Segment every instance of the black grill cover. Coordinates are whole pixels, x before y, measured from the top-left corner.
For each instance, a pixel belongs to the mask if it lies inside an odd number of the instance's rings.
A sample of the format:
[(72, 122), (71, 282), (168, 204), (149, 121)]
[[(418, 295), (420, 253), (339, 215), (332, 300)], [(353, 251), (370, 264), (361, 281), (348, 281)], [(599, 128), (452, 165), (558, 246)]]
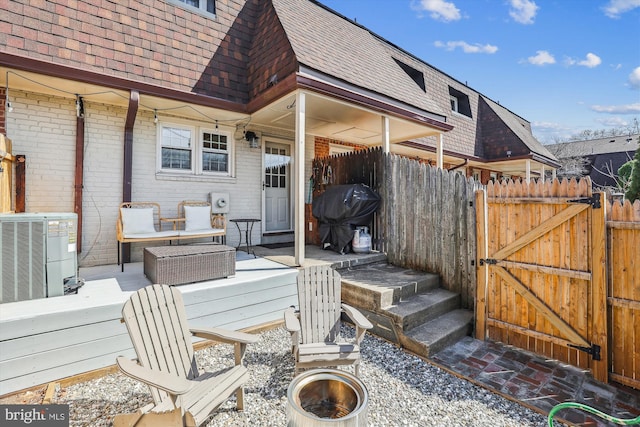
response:
[(313, 200), (312, 209), (313, 216), (318, 220), (319, 234), (323, 248), (328, 247), (341, 254), (349, 252), (356, 226), (367, 226), (371, 223), (373, 215), (380, 205), (381, 199), (377, 193), (365, 184), (349, 184), (328, 187), (325, 192)]

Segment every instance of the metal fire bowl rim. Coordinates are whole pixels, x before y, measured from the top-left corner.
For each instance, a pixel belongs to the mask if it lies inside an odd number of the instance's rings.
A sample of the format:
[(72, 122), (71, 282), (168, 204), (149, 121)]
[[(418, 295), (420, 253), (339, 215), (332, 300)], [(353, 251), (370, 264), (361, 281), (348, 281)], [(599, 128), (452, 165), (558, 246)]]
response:
[[(302, 372), (291, 381), (287, 391), (287, 398), (289, 407), (294, 409), (298, 413), (327, 422), (343, 422), (351, 418), (358, 416), (362, 410), (368, 407), (368, 391), (365, 385), (359, 378), (352, 374), (343, 370), (327, 368), (317, 368)], [(299, 401), (297, 392), (313, 381), (318, 381), (320, 380), (328, 380), (341, 381), (353, 389), (357, 397), (358, 401), (355, 409), (343, 417), (333, 419), (321, 418), (312, 413), (305, 411)]]

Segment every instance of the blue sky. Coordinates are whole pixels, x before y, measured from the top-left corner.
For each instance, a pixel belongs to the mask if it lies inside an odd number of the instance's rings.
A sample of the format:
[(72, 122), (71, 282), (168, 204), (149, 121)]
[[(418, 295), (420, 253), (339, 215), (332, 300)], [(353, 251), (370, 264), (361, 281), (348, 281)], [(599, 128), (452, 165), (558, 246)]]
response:
[(368, 28), (375, 33), (504, 106), (531, 122), (534, 135), (543, 143), (561, 141), (584, 130), (599, 130), (631, 126), (640, 121), (640, 0), (318, 0), (328, 7)]

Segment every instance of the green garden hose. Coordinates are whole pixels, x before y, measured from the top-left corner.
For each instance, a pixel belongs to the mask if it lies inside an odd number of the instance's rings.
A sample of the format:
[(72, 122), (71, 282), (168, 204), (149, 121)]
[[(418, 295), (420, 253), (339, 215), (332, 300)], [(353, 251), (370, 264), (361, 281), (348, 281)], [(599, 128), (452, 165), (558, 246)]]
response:
[(574, 402), (565, 402), (557, 405), (553, 407), (548, 416), (548, 426), (553, 427), (553, 418), (555, 413), (563, 409), (570, 408), (575, 408), (580, 409), (598, 416), (608, 421), (610, 421), (619, 425), (636, 425), (640, 424), (640, 416), (632, 419), (620, 419), (606, 414), (598, 410), (583, 404), (578, 403)]

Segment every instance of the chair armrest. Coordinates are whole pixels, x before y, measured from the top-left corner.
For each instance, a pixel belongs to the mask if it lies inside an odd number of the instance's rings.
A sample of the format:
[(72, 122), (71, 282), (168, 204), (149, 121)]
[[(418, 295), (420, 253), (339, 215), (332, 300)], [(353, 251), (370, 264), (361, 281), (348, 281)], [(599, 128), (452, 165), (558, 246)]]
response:
[(356, 309), (346, 304), (342, 303), (342, 309), (345, 314), (357, 327), (364, 329), (371, 329), (373, 326), (369, 320)]
[(284, 315), (285, 329), (291, 333), (299, 332), (301, 328), (300, 322), (298, 316), (297, 316), (293, 307), (290, 307), (285, 310)]
[(234, 344), (238, 343), (243, 344), (251, 344), (257, 342), (260, 336), (258, 336), (242, 332), (229, 330), (218, 328), (190, 328), (190, 332), (197, 337), (216, 341), (230, 344)]
[(189, 380), (170, 374), (163, 372), (154, 371), (148, 368), (144, 367), (133, 361), (122, 356), (118, 356), (116, 360), (118, 366), (123, 373), (128, 376), (144, 383), (163, 390), (173, 395), (181, 395), (190, 390), (192, 386)]

